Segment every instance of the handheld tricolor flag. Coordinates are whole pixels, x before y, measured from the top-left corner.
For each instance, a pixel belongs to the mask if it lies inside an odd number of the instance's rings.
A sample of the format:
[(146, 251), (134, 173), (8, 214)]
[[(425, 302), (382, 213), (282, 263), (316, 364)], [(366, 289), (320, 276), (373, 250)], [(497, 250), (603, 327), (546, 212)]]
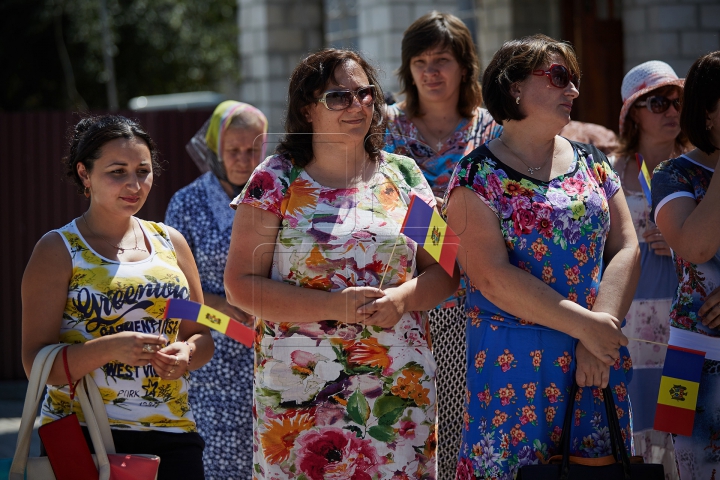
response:
[(656, 430), (687, 436), (691, 436), (697, 403), (699, 387), (703, 364), (705, 359), (705, 352), (669, 345), (665, 359), (655, 415), (654, 428)]
[(651, 177), (646, 164), (642, 156), (638, 153), (636, 153), (636, 160), (638, 164), (639, 171), (638, 178), (644, 194), (647, 201), (650, 206), (652, 206), (651, 187)]
[(436, 210), (414, 195), (411, 201), (402, 226), (401, 232), (424, 248), (443, 268), (449, 275), (453, 276), (457, 252), (459, 244), (459, 239), (442, 218)]
[(197, 302), (181, 299), (169, 299), (166, 305), (164, 318), (174, 318), (186, 320), (195, 321), (216, 330), (241, 343), (248, 347), (252, 347), (254, 339), (254, 331), (236, 320), (231, 318), (219, 311)]

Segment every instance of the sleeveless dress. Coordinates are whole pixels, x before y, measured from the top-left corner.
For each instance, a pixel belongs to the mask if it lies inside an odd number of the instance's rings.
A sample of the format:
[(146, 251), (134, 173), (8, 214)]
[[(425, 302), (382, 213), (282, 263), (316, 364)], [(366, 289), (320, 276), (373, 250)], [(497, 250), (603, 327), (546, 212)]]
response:
[[(675, 435), (673, 439), (681, 480), (710, 480), (715, 478), (720, 465), (720, 360), (705, 359), (701, 376), (692, 436)], [(708, 337), (716, 338), (715, 343), (720, 344), (720, 329), (710, 329), (702, 324), (698, 311), (712, 291), (720, 286), (720, 251), (706, 263), (694, 264), (685, 260), (673, 251), (673, 258), (679, 283), (669, 314), (670, 328)], [(697, 204), (703, 201), (715, 171), (704, 166), (683, 155), (662, 163), (656, 168), (652, 179), (653, 219), (668, 202), (681, 197), (693, 198)]]
[[(572, 454), (588, 457), (611, 455), (602, 390), (595, 388), (581, 388), (575, 400), (567, 397), (574, 381), (576, 340), (568, 335), (511, 315), (494, 305), (475, 287), (470, 277), (467, 302), (467, 389), (465, 395), (464, 429), (457, 470), (457, 479), (513, 479), (518, 469), (524, 465), (534, 464), (557, 453), (566, 408), (574, 408), (574, 421), (571, 439)], [(505, 165), (493, 155), (485, 144), (460, 162), (452, 177), (446, 199), (455, 187), (470, 188), (495, 214), (506, 244), (510, 263), (543, 281), (563, 296), (587, 308), (592, 308), (597, 296), (603, 268), (603, 252), (610, 225), (609, 200), (621, 186), (603, 154), (583, 144), (571, 142), (576, 156), (567, 173), (546, 182), (533, 179)], [(626, 447), (630, 450), (631, 436), (630, 407), (627, 391), (632, 365), (627, 349), (620, 348), (621, 358), (610, 369), (610, 382)]]
[[(252, 478), (252, 381), (254, 365), (254, 351), (215, 330), (210, 330), (216, 347), (213, 359), (201, 368), (192, 372), (190, 398), (195, 414), (198, 430), (205, 440), (204, 459), (205, 476), (207, 480), (248, 479)], [(190, 184), (177, 192), (170, 201), (164, 222), (176, 229), (185, 237), (196, 261), (203, 291), (225, 297), (224, 273), (229, 247), (234, 216), (234, 210), (228, 206), (229, 199), (216, 176), (211, 172), (206, 172)]]
[[(656, 227), (649, 215), (651, 208), (644, 194), (624, 188), (624, 173), (628, 161), (636, 161), (629, 156), (616, 159), (613, 165), (619, 176), (633, 221), (640, 248), (641, 258), (641, 275), (633, 301), (626, 317), (623, 332), (627, 337), (667, 344), (669, 337), (668, 313), (678, 285), (672, 258), (656, 255), (645, 241), (643, 235), (646, 230)], [(678, 474), (671, 434), (653, 430), (654, 416), (667, 347), (653, 343), (630, 340), (628, 346), (633, 363), (633, 382), (627, 387), (633, 406), (633, 436), (636, 452), (642, 455), (646, 463), (663, 463), (666, 480), (678, 479)]]
[[(436, 478), (436, 425), (435, 362), (429, 346), (426, 316), (420, 312), (407, 312), (393, 328), (368, 327), (331, 320), (308, 323), (293, 323), (293, 305), (287, 305), (287, 314), (281, 323), (256, 318), (256, 371), (254, 381), (254, 476), (258, 479), (292, 479), (305, 480), (346, 479), (359, 480), (400, 478), (432, 480)], [(242, 194), (232, 202), (266, 210), (281, 218), (270, 275), (272, 280), (303, 288), (336, 292), (352, 286), (378, 286), (387, 269), (384, 285), (398, 285), (413, 278), (416, 268), (416, 244), (399, 233), (412, 193), (433, 206), (435, 197), (412, 159), (382, 152), (374, 178), (366, 186), (338, 189), (322, 186), (283, 155), (269, 156), (254, 172)]]
[[(170, 343), (176, 341), (180, 322), (172, 319), (162, 320), (167, 298), (189, 298), (188, 283), (177, 263), (176, 254), (164, 225), (140, 220), (140, 224), (146, 238), (150, 240), (151, 250), (148, 258), (135, 262), (122, 262), (105, 258), (93, 250), (81, 235), (75, 221), (57, 230), (69, 251), (72, 259), (72, 273), (59, 338), (62, 343), (75, 344), (120, 332), (129, 331), (165, 335)], [(176, 380), (165, 380), (157, 375), (151, 364), (139, 367), (113, 361), (92, 372), (105, 403), (111, 429), (133, 431), (158, 431), (168, 433), (196, 432), (196, 426), (188, 400), (188, 373)], [(71, 414), (68, 385), (60, 386), (49, 386), (41, 411), (42, 425)], [(78, 402), (73, 402), (73, 409), (81, 423), (85, 421)]]
[[(428, 312), (430, 324), (433, 350), (438, 367), (437, 378), (438, 404), (438, 479), (443, 480), (453, 480), (462, 430), (463, 394), (465, 387), (465, 369), (464, 346), (465, 342), (464, 309), (466, 287), (463, 279), (457, 291), (436, 308)], [(415, 160), (436, 195), (442, 196), (447, 186), (454, 168), (463, 156), (484, 143), (497, 137), (502, 131), (502, 126), (496, 123), (487, 110), (479, 107), (474, 110), (472, 118), (462, 120), (453, 133), (437, 151), (426, 144), (415, 126), (396, 103), (386, 108), (387, 129), (385, 150), (392, 153), (408, 156)]]

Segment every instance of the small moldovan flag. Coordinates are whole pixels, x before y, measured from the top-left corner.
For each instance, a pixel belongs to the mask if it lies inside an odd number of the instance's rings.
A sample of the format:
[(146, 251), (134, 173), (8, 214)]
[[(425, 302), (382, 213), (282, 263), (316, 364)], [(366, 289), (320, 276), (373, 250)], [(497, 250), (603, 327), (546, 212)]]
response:
[(443, 268), (449, 275), (453, 275), (456, 257), (459, 244), (459, 239), (442, 218), (438, 212), (416, 196), (413, 195), (400, 232), (424, 248)]
[(181, 299), (171, 299), (167, 301), (164, 318), (173, 318), (194, 321), (212, 328), (243, 344), (248, 347), (253, 346), (254, 336), (254, 331), (236, 320), (231, 318), (219, 311), (197, 302)]
[(651, 177), (643, 158), (639, 153), (636, 153), (636, 160), (638, 164), (639, 171), (638, 178), (644, 194), (647, 201), (650, 206), (652, 206), (651, 187)]
[(705, 352), (669, 345), (668, 347), (662, 374), (653, 428), (656, 430), (688, 436), (692, 436), (693, 424), (697, 405), (699, 385), (705, 356)]

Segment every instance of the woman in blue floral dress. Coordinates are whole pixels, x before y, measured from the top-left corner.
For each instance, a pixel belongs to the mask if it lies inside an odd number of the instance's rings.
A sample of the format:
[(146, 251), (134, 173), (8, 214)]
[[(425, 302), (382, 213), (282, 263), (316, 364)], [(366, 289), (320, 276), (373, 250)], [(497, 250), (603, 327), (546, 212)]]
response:
[[(223, 280), (235, 211), (228, 204), (238, 194), (264, 156), (263, 136), (267, 129), (267, 120), (264, 114), (251, 105), (235, 101), (226, 101), (217, 106), (212, 116), (187, 145), (188, 152), (203, 173), (199, 178), (177, 192), (170, 201), (164, 222), (175, 228), (185, 236), (196, 260), (200, 276), (205, 303), (244, 323), (252, 325), (254, 319), (226, 302)], [(252, 477), (252, 381), (254, 365), (254, 352), (236, 341), (211, 329), (216, 348), (213, 360), (192, 374), (191, 400), (195, 410), (198, 428), (206, 443), (204, 454), (205, 476), (207, 480), (248, 479)]]
[[(478, 148), (459, 163), (451, 179), (444, 211), (453, 230), (459, 233), (462, 248), (458, 258), (470, 281), (467, 309), (467, 380), (465, 422), (457, 473), (459, 479), (493, 478), (512, 479), (521, 466), (537, 463), (557, 453), (565, 409), (573, 408), (572, 453), (592, 458), (611, 454), (601, 388), (610, 384), (627, 448), (631, 444), (630, 407), (626, 391), (632, 366), (619, 325), (630, 304), (639, 273), (637, 240), (619, 182), (603, 154), (592, 146), (568, 141), (556, 135), (568, 122), (573, 100), (578, 96), (578, 64), (572, 48), (540, 34), (504, 44), (488, 66), (483, 79), (483, 95), (493, 118), (504, 118), (502, 136)], [(576, 399), (567, 397), (574, 380), (581, 387)]]
[(697, 59), (689, 71), (685, 83), (680, 120), (682, 130), (697, 148), (681, 156), (661, 163), (655, 170), (652, 180), (653, 217), (672, 250), (679, 286), (669, 313), (670, 323), (670, 344), (706, 352), (700, 383), (692, 436), (674, 435), (675, 450), (681, 479), (709, 480), (716, 478), (716, 471), (720, 469), (720, 349), (720, 183), (714, 173), (720, 164), (720, 50)]

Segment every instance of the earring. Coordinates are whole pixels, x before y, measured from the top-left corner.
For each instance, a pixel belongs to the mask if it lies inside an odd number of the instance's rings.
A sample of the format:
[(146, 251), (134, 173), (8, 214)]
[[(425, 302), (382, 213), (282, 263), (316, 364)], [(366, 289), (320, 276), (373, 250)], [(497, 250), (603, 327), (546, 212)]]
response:
[(520, 96), (516, 97), (516, 104), (518, 104), (519, 106), (520, 102), (520, 97), (518, 97)]
[(710, 131), (712, 129), (713, 125), (711, 124), (707, 126), (706, 129), (708, 131)]
[(90, 198), (90, 191), (88, 187), (85, 187), (84, 190), (84, 194), (86, 198)]

